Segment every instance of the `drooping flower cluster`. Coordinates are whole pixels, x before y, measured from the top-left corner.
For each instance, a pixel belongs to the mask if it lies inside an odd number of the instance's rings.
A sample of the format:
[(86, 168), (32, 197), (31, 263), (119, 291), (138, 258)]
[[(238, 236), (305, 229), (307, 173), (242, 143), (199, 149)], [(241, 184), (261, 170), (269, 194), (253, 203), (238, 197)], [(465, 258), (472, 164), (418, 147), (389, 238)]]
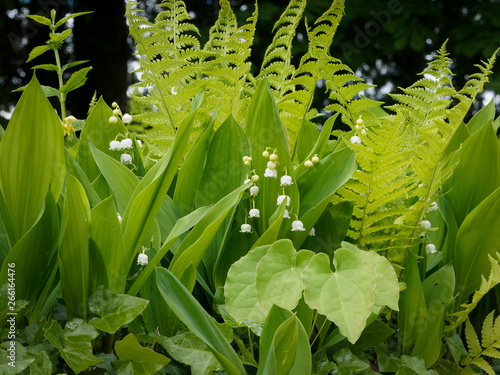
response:
[(114, 124), (118, 123), (118, 119), (120, 116), (124, 124), (130, 124), (133, 120), (132, 116), (130, 114), (126, 113), (127, 114), (122, 114), (118, 104), (115, 102), (112, 103), (113, 110), (113, 114), (109, 119), (109, 123)]

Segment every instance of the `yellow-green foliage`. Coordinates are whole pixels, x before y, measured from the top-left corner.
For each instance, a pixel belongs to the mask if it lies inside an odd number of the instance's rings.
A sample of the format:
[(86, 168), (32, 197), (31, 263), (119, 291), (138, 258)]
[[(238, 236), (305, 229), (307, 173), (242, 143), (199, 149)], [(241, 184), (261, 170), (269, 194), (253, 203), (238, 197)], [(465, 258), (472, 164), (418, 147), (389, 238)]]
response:
[(461, 373), (463, 375), (471, 375), (476, 373), (471, 366), (474, 365), (478, 367), (488, 374), (492, 375), (496, 374), (491, 365), (482, 357), (487, 357), (500, 359), (500, 316), (494, 317), (494, 310), (484, 320), (481, 332), (482, 338), (480, 342), (477, 334), (469, 320), (467, 318), (465, 332), (470, 357), (464, 361), (466, 366)]
[(482, 281), (479, 289), (473, 294), (472, 301), (468, 304), (461, 305), (464, 309), (457, 312), (451, 315), (457, 318), (455, 322), (449, 326), (445, 327), (445, 331), (454, 331), (465, 321), (468, 316), (477, 305), (482, 298), (493, 288), (500, 283), (500, 253), (496, 253), (498, 261), (489, 255), (488, 256), (491, 266), (491, 270), (487, 281), (484, 276), (485, 275), (481, 275)]
[[(347, 146), (355, 150), (359, 169), (352, 178), (339, 192), (340, 197), (355, 203), (353, 217), (348, 236), (358, 241), (358, 245), (366, 249), (382, 250), (408, 248), (424, 229), (418, 225), (440, 192), (440, 187), (453, 171), (454, 167), (450, 162), (453, 153), (446, 154), (447, 147), (477, 94), (481, 92), (494, 63), (496, 52), (488, 62), (479, 67), (482, 72), (472, 75), (462, 90), (458, 92), (452, 87), (450, 61), (444, 44), (423, 72), (423, 77), (399, 94), (391, 95), (398, 102), (389, 108), (395, 115), (376, 118), (372, 115), (364, 119), (366, 136), (360, 134), (361, 129), (355, 129), (362, 140), (360, 145), (347, 142)], [(349, 97), (352, 93), (347, 85), (344, 91), (340, 86), (332, 90), (340, 104), (334, 108), (342, 113), (345, 122), (353, 127), (356, 115), (369, 107), (362, 99), (342, 102), (342, 98)], [(401, 261), (405, 252), (396, 252), (390, 257), (394, 261)], [(453, 99), (459, 102), (453, 106)]]

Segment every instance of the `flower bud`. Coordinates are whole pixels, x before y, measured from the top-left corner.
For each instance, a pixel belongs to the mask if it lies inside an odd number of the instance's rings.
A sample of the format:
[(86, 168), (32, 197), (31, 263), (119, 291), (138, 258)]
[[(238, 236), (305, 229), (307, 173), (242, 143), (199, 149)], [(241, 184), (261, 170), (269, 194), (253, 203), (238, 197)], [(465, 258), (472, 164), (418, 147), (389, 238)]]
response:
[(125, 124), (127, 124), (131, 123), (133, 119), (132, 116), (127, 113), (123, 115), (122, 120)]
[(113, 115), (113, 117), (112, 115), (109, 119), (109, 123), (114, 124), (116, 124), (118, 122), (118, 118)]
[(304, 166), (307, 168), (311, 168), (313, 166), (313, 162), (311, 160), (307, 160), (304, 162)]
[(271, 169), (275, 169), (276, 167), (276, 163), (272, 161), (269, 161), (267, 164), (267, 168)]
[(270, 155), (269, 158), (270, 160), (274, 162), (278, 160), (278, 156), (274, 153)]
[(314, 156), (311, 160), (313, 164), (317, 164), (320, 160), (318, 156)]
[(270, 155), (268, 151), (266, 149), (262, 154), (263, 157), (265, 158), (269, 158)]

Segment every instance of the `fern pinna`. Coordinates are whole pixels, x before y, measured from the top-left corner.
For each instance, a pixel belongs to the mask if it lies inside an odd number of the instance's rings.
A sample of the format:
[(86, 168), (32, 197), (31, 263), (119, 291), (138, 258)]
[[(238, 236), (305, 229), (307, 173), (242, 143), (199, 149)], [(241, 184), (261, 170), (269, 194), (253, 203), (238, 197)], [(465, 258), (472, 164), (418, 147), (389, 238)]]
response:
[[(383, 250), (393, 249), (391, 259), (398, 263), (404, 259), (406, 252), (399, 250), (409, 248), (425, 229), (420, 224), (428, 210), (432, 207), (443, 183), (453, 172), (454, 166), (450, 162), (453, 155), (447, 147), (475, 97), (483, 89), (495, 59), (495, 55), (480, 67), (481, 72), (471, 76), (463, 89), (457, 92), (452, 86), (449, 66), (451, 62), (444, 44), (423, 72), (423, 77), (411, 86), (392, 96), (398, 102), (389, 108), (396, 115), (363, 118), (356, 127), (356, 135), (345, 143), (355, 151), (360, 168), (339, 192), (340, 199), (352, 201), (355, 206), (348, 236), (357, 241), (358, 245), (366, 249)], [(352, 110), (348, 104), (339, 101), (344, 112), (345, 122), (351, 125), (353, 121)], [(356, 108), (357, 103), (353, 102), (350, 106)], [(453, 99), (459, 102), (452, 106)], [(362, 104), (360, 110), (367, 109)], [(342, 90), (336, 89), (337, 95)]]

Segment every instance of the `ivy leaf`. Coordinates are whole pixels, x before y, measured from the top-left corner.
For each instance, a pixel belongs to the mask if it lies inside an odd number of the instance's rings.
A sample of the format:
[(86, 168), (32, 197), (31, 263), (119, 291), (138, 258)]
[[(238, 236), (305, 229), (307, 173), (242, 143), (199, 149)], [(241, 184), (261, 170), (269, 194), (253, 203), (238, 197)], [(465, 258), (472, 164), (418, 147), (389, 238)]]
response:
[(33, 49), (30, 53), (26, 62), (29, 62), (39, 56), (52, 49), (51, 48), (51, 47), (47, 45), (41, 45), (43, 46), (38, 46)]
[(115, 343), (115, 351), (119, 359), (112, 364), (117, 370), (118, 375), (131, 374), (151, 375), (154, 374), (170, 362), (170, 359), (152, 350), (141, 346), (133, 334), (129, 334), (122, 340)]
[(101, 285), (89, 299), (88, 304), (90, 311), (99, 316), (91, 319), (89, 324), (102, 331), (109, 333), (114, 333), (122, 326), (129, 323), (134, 319), (146, 308), (148, 301), (140, 298), (121, 294), (115, 294)]
[(302, 273), (302, 278), (305, 289), (304, 294), (306, 303), (313, 309), (315, 309), (337, 325), (340, 331), (352, 343), (356, 342), (364, 328), (374, 302), (373, 291), (375, 287), (376, 272), (372, 266), (362, 261), (354, 254), (346, 249), (338, 249), (335, 253), (334, 263), (337, 272), (332, 272), (329, 265), (330, 261), (327, 254), (321, 253), (314, 255)]
[(71, 91), (72, 91), (84, 85), (87, 79), (87, 74), (92, 68), (93, 67), (88, 67), (79, 70), (73, 73), (66, 83), (65, 85), (60, 88), (60, 92), (66, 95)]
[(67, 323), (64, 330), (59, 325), (54, 319), (44, 335), (51, 344), (58, 349), (61, 355), (71, 369), (77, 374), (98, 363), (103, 361), (92, 354), (92, 340), (98, 336), (98, 331), (93, 327), (81, 319), (76, 318)]

